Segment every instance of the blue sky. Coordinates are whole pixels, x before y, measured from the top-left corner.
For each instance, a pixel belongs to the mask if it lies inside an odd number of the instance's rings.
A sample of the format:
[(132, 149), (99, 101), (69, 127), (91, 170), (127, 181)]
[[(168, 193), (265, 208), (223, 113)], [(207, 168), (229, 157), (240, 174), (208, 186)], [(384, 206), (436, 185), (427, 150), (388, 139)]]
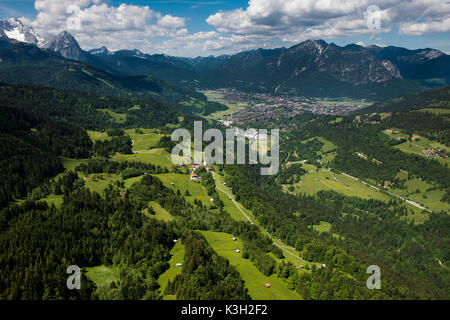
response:
[[(293, 45), (307, 39), (321, 39), (341, 45), (350, 43), (404, 46), (411, 49), (431, 47), (450, 54), (450, 2), (443, 0), (270, 0), (234, 0), (228, 1), (214, 0), (37, 0), (0, 0), (0, 18), (16, 17), (31, 25), (43, 38), (67, 29), (67, 20), (74, 17), (80, 20), (80, 29), (69, 30), (77, 39), (83, 48), (88, 49), (104, 45), (112, 49), (136, 48), (146, 53), (162, 53), (184, 56), (231, 54), (239, 51), (263, 47), (267, 48)], [(380, 20), (380, 29), (368, 29), (367, 20), (372, 18)], [(67, 7), (77, 5), (77, 14), (67, 13)], [(369, 13), (369, 5), (377, 5), (379, 10), (375, 13)]]

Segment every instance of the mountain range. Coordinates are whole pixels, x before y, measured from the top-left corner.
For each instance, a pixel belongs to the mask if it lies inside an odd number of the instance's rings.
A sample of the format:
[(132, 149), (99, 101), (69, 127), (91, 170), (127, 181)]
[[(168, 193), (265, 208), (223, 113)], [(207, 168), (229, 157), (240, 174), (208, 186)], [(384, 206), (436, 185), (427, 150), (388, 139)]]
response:
[[(250, 92), (322, 97), (349, 97), (381, 100), (450, 84), (450, 57), (442, 52), (431, 48), (412, 50), (398, 47), (360, 46), (353, 43), (343, 47), (320, 40), (308, 40), (289, 48), (265, 49), (253, 50), (230, 55), (191, 58), (175, 57), (162, 54), (146, 54), (136, 49), (112, 51), (105, 47), (84, 51), (69, 32), (65, 31), (45, 41), (31, 28), (16, 19), (0, 20), (0, 41), (4, 42), (13, 39), (40, 49), (39, 53), (32, 48), (15, 44), (16, 55), (20, 53), (26, 55), (34, 52), (34, 58), (47, 55), (45, 59), (50, 65), (49, 56), (57, 64), (62, 62), (61, 58), (65, 59), (67, 65), (85, 64), (82, 69), (95, 69), (95, 72), (106, 73), (100, 79), (107, 80), (101, 86), (108, 85), (115, 81), (104, 79), (113, 77), (139, 79), (155, 77), (175, 85), (192, 89), (211, 89), (228, 87)], [(20, 64), (24, 59), (9, 56), (5, 50), (11, 50), (11, 46), (4, 44), (0, 46), (0, 75), (6, 72), (5, 67), (11, 66), (12, 60)], [(56, 75), (51, 75), (44, 85), (52, 85)], [(13, 82), (23, 81), (7, 71)], [(108, 90), (104, 89), (104, 94), (108, 94)]]
[(41, 46), (44, 44), (44, 39), (37, 34), (31, 26), (25, 26), (19, 19), (11, 18), (4, 20), (0, 20), (0, 34), (9, 38), (18, 40), (19, 41)]

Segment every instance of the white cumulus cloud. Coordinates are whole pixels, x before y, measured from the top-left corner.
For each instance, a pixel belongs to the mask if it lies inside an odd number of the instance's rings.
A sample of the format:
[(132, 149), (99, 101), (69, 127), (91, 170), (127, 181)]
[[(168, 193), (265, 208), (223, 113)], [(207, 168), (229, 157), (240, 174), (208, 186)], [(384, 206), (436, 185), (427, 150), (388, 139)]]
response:
[[(210, 15), (206, 21), (214, 30), (190, 33), (187, 28), (187, 18), (161, 14), (148, 6), (125, 4), (113, 6), (106, 0), (35, 0), (35, 7), (38, 13), (35, 19), (28, 22), (43, 36), (51, 35), (67, 29), (79, 40), (81, 46), (86, 49), (104, 45), (112, 49), (136, 48), (144, 52), (155, 52), (187, 56), (229, 53), (261, 47), (288, 46), (308, 39), (329, 39), (364, 36), (368, 39), (380, 41), (383, 34), (396, 32), (404, 37), (450, 32), (450, 1), (446, 0), (249, 0), (246, 7), (227, 11), (220, 11)], [(380, 28), (368, 28), (368, 21), (375, 16), (367, 11), (372, 4), (379, 7)], [(72, 28), (74, 19), (78, 19), (80, 26), (79, 30)]]
[(162, 14), (153, 10), (148, 6), (143, 6), (123, 4), (117, 7), (108, 5), (105, 0), (35, 0), (35, 7), (38, 12), (35, 20), (25, 21), (33, 26), (36, 31), (46, 37), (56, 34), (64, 30), (71, 32), (77, 39), (82, 47), (87, 49), (104, 45), (114, 49), (120, 49), (134, 47), (148, 52), (153, 37), (176, 37), (188, 34), (185, 18)]

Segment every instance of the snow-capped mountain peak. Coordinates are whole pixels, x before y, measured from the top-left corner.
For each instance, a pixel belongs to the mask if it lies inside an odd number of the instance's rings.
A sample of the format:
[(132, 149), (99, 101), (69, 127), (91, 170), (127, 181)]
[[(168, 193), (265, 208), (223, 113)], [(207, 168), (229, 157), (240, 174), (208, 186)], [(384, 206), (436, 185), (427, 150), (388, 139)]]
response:
[(428, 50), (424, 50), (418, 53), (419, 56), (423, 56), (425, 58), (429, 60), (435, 59), (443, 55), (444, 55), (444, 53), (438, 50), (430, 49)]
[(24, 25), (19, 19), (13, 18), (8, 18), (10, 19), (0, 20), (0, 33), (6, 35), (8, 38), (27, 43), (33, 44), (38, 46), (42, 46), (43, 42), (44, 42), (42, 38), (36, 33), (32, 27)]
[(100, 47), (102, 48), (97, 48), (89, 50), (88, 52), (93, 55), (100, 56), (106, 56), (114, 54), (114, 51), (111, 50), (104, 46)]

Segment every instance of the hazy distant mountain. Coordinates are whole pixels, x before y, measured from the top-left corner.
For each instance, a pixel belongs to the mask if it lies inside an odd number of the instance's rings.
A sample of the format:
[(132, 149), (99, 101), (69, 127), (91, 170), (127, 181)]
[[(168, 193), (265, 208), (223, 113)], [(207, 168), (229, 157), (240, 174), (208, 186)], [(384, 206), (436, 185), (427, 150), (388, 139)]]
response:
[(363, 47), (353, 44), (342, 47), (319, 40), (309, 40), (289, 48), (267, 49), (258, 49), (230, 55), (190, 58), (175, 57), (162, 54), (146, 54), (136, 49), (112, 51), (105, 47), (84, 51), (70, 33), (65, 31), (45, 41), (30, 28), (17, 19), (0, 20), (0, 38), (4, 39), (9, 38), (39, 46), (56, 53), (65, 58), (85, 63), (119, 77), (134, 76), (145, 77), (150, 76), (159, 78), (177, 85), (193, 88), (213, 88), (230, 87), (246, 91), (310, 96), (349, 97), (361, 97), (377, 100), (420, 91), (426, 89), (450, 84), (450, 56), (431, 48), (414, 50), (396, 47), (379, 47), (375, 46)]
[[(122, 76), (108, 72), (101, 68), (97, 68), (85, 62), (65, 59), (59, 52), (47, 49), (41, 49), (34, 45), (3, 38), (0, 41), (0, 81), (13, 84), (22, 83), (29, 83), (57, 88), (90, 92), (101, 95), (116, 96), (133, 96), (150, 95), (159, 97), (163, 99), (188, 100), (192, 97), (199, 99), (204, 99), (203, 95), (194, 91), (178, 87), (153, 77), (147, 76)], [(87, 53), (89, 59), (97, 58)]]
[(100, 56), (106, 56), (111, 55), (114, 53), (107, 48), (108, 47), (102, 46), (101, 48), (97, 48), (89, 50), (88, 52), (93, 55)]
[(216, 57), (214, 56), (203, 57), (189, 58), (177, 58), (182, 60), (190, 65), (199, 73), (209, 72), (215, 70), (221, 66), (228, 61), (231, 57), (230, 55), (221, 55)]
[(142, 52), (136, 49), (132, 50), (120, 50), (113, 53), (98, 49), (94, 49), (89, 52), (94, 55), (115, 72), (131, 76), (151, 75), (171, 82), (175, 84), (182, 84), (187, 82), (191, 82), (198, 78), (199, 76), (194, 67), (188, 63), (183, 59), (160, 54), (151, 55), (142, 53)]
[(228, 59), (225, 63), (215, 70), (213, 75), (214, 77), (220, 73), (221, 74), (221, 78), (238, 79), (242, 77), (242, 73), (249, 71), (255, 66), (267, 59), (276, 55), (280, 53), (284, 49), (273, 49), (269, 50), (263, 49), (259, 49), (255, 50), (249, 51), (239, 53), (228, 58)]
[(309, 40), (289, 48), (260, 49), (243, 52), (233, 55), (225, 55), (214, 57), (181, 58), (164, 55), (149, 55), (136, 50), (123, 50), (112, 53), (105, 48), (90, 50), (115, 72), (130, 75), (153, 75), (176, 84), (197, 88), (210, 88), (231, 87), (246, 91), (277, 93), (311, 96), (338, 96), (363, 97), (376, 100), (421, 91), (425, 89), (450, 84), (450, 72), (449, 57), (438, 50), (429, 49), (413, 50), (395, 47), (364, 47), (354, 44), (342, 47), (319, 40)]
[(427, 48), (426, 49), (410, 50), (393, 46), (385, 47), (370, 46), (368, 49), (381, 59), (388, 59), (397, 65), (403, 77), (408, 79), (420, 81), (425, 86), (441, 86), (450, 84), (450, 56), (438, 50)]
[(375, 98), (385, 95), (389, 96), (412, 92), (418, 90), (417, 86), (404, 79), (396, 65), (387, 59), (380, 59), (368, 49), (354, 44), (342, 48), (333, 43), (329, 44), (322, 40), (308, 40), (293, 47), (271, 50), (257, 50), (235, 55), (227, 62), (208, 77), (209, 83), (216, 87), (235, 87), (242, 90), (278, 93), (287, 93), (296, 95), (315, 96), (345, 96)]

